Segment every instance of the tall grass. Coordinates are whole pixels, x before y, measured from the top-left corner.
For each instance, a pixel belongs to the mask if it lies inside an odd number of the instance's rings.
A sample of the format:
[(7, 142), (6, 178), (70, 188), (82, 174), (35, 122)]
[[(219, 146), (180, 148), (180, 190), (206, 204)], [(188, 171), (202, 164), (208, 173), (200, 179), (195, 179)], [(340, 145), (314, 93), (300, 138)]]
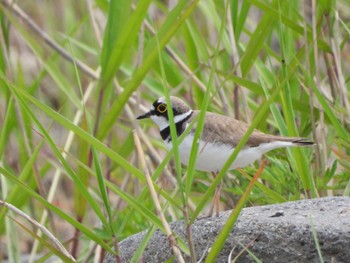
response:
[[(0, 257), (14, 263), (28, 253), (31, 260), (43, 261), (55, 255), (65, 260), (88, 261), (101, 259), (106, 251), (118, 253), (120, 240), (148, 228), (148, 233), (134, 257), (135, 262), (141, 256), (153, 232), (158, 228), (165, 232), (164, 225), (157, 215), (143, 169), (134, 145), (132, 131), (136, 130), (144, 151), (146, 168), (150, 173), (164, 214), (169, 222), (184, 218), (190, 235), (192, 222), (205, 211), (217, 185), (222, 181), (225, 187), (221, 197), (222, 209), (232, 209), (236, 206), (208, 259), (214, 259), (244, 205), (259, 205), (333, 195), (350, 195), (350, 122), (349, 69), (350, 5), (346, 0), (323, 1), (301, 1), (260, 0), (238, 1), (118, 1), (31, 1), (12, 3), (2, 0), (0, 4), (1, 15), (0, 82), (0, 169), (2, 206), (0, 210), (0, 230), (2, 246)], [(250, 123), (250, 128), (231, 157), (232, 161), (255, 127), (266, 133), (312, 138), (318, 145), (308, 149), (275, 150), (266, 156), (267, 163), (261, 171), (259, 162), (242, 170), (228, 172), (229, 162), (213, 181), (210, 175), (194, 170), (198, 145), (194, 143), (188, 168), (181, 166), (177, 148), (184, 136), (173, 140), (176, 146), (167, 153), (154, 123), (148, 121), (138, 122), (135, 117), (147, 110), (159, 96), (180, 96), (192, 107), (202, 110), (197, 123), (196, 137), (200, 137), (206, 111), (222, 113)], [(185, 240), (177, 239), (179, 248), (194, 261), (195, 239), (187, 246)], [(34, 221), (54, 234), (43, 236)], [(58, 249), (61, 245), (68, 250), (73, 259)], [(23, 214), (32, 217), (33, 221), (25, 220)], [(15, 217), (19, 210), (22, 217)], [(172, 135), (176, 132), (172, 123)]]

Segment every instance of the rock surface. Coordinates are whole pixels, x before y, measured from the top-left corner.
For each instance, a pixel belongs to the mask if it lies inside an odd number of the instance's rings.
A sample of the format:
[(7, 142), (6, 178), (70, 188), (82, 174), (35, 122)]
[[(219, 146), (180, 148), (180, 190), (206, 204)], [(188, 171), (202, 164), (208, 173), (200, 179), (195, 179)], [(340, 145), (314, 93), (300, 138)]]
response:
[[(256, 262), (242, 247), (246, 246), (258, 258), (264, 262), (321, 262), (313, 235), (313, 230), (317, 235), (318, 242), (324, 262), (350, 262), (350, 197), (328, 197), (324, 198), (305, 200), (258, 207), (251, 207), (243, 209), (222, 250), (216, 262), (228, 262), (229, 255), (233, 249), (231, 259), (238, 257), (236, 262)], [(219, 217), (196, 220), (192, 226), (193, 236), (197, 256), (197, 260), (207, 253), (226, 221), (231, 211), (222, 212)], [(172, 254), (166, 236), (157, 229), (143, 255), (142, 262), (165, 262), (171, 258)], [(120, 249), (123, 262), (129, 262), (146, 233), (142, 232), (123, 240), (120, 244)], [(186, 230), (182, 221), (170, 223), (172, 230), (184, 240)], [(116, 262), (114, 256), (107, 255), (103, 263)]]

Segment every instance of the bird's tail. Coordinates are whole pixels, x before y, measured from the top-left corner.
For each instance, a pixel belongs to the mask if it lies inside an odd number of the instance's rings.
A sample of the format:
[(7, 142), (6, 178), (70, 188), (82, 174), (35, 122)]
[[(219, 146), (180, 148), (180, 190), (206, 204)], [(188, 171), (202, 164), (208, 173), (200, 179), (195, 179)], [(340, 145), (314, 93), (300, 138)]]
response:
[(315, 142), (308, 138), (296, 137), (277, 136), (273, 135), (269, 135), (265, 134), (265, 140), (268, 142), (278, 141), (281, 142), (288, 142), (292, 144), (288, 146), (311, 146), (315, 144)]
[(296, 139), (291, 142), (297, 146), (310, 146), (315, 145), (315, 142), (310, 139), (306, 138), (294, 138)]
[(316, 144), (312, 141), (312, 140), (308, 138), (292, 137), (287, 137), (277, 136), (279, 137), (275, 137), (275, 140), (281, 141), (290, 142), (294, 145), (297, 146), (311, 146)]

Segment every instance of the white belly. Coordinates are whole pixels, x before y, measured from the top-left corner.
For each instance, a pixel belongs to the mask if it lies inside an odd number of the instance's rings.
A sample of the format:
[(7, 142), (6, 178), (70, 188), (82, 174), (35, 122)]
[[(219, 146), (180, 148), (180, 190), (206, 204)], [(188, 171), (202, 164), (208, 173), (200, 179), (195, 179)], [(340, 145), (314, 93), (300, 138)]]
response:
[[(235, 149), (229, 146), (217, 143), (205, 143), (201, 141), (199, 148), (195, 167), (197, 170), (211, 172), (219, 172)], [(230, 170), (244, 167), (248, 165), (261, 158), (263, 154), (273, 149), (283, 147), (292, 146), (293, 144), (289, 142), (273, 142), (269, 143), (263, 144), (257, 147), (242, 149), (238, 154), (236, 158), (230, 167)], [(193, 135), (190, 134), (183, 140), (179, 147), (179, 152), (182, 164), (188, 165), (192, 144), (193, 139)], [(167, 144), (168, 149), (172, 147), (171, 144)]]

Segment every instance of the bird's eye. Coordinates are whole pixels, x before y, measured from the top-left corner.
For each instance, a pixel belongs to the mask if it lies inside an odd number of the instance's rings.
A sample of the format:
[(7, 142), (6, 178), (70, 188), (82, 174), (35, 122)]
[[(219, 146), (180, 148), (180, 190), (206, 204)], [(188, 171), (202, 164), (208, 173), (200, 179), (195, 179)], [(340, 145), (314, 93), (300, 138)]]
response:
[(157, 110), (159, 113), (163, 113), (166, 112), (167, 108), (168, 107), (164, 104), (160, 104), (157, 106)]

